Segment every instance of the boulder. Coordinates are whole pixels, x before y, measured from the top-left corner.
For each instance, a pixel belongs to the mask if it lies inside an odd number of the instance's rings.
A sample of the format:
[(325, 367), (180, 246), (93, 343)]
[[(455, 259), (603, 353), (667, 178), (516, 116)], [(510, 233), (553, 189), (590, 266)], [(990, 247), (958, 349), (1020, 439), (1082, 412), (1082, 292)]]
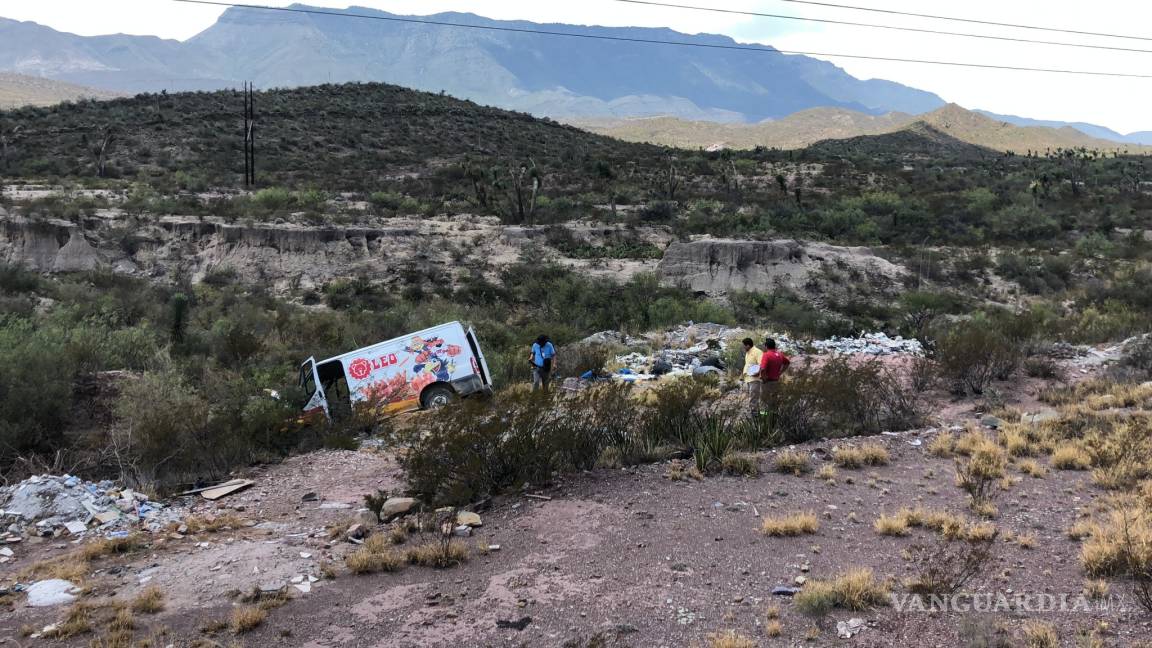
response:
[(480, 516), (476, 513), (464, 511), (459, 511), (456, 516), (456, 524), (461, 526), (476, 527), (482, 526), (482, 521)]
[(402, 515), (408, 512), (415, 506), (416, 502), (415, 498), (401, 497), (392, 497), (385, 501), (381, 510), (381, 518), (386, 519)]
[(27, 604), (32, 607), (48, 607), (66, 604), (75, 601), (80, 590), (77, 586), (69, 581), (61, 579), (49, 579), (34, 583), (27, 590)]

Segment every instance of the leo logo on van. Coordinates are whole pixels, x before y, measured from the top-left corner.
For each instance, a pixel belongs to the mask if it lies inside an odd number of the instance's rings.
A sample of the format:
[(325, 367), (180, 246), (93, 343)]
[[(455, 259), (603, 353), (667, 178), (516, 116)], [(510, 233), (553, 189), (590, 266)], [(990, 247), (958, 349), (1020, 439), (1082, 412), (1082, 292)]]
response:
[(352, 361), (348, 366), (348, 371), (352, 378), (358, 380), (362, 380), (366, 378), (374, 371), (396, 364), (398, 361), (396, 354), (389, 354), (370, 359), (362, 358), (358, 358)]

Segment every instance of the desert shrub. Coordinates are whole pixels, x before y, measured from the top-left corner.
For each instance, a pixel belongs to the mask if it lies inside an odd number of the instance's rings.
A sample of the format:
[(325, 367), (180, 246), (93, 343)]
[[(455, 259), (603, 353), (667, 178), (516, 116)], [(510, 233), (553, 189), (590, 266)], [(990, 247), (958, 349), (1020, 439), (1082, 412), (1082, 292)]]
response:
[(589, 371), (596, 373), (603, 373), (606, 365), (612, 360), (618, 350), (614, 346), (603, 344), (575, 344), (558, 349), (558, 356), (563, 359), (556, 372), (557, 378), (578, 377)]
[(322, 430), (292, 421), (300, 414), (291, 398), (274, 399), (262, 394), (257, 386), (234, 375), (209, 374), (196, 386), (183, 376), (171, 370), (145, 373), (140, 379), (127, 381), (115, 408), (122, 422), (112, 433), (109, 445), (122, 478), (138, 484), (163, 488), (171, 485), (221, 477), (233, 467), (261, 456), (282, 456), (294, 450), (309, 448)]
[(627, 445), (635, 428), (636, 404), (630, 400), (628, 385), (609, 385), (585, 391), (569, 400), (554, 393), (507, 393), (492, 403), (467, 401), (439, 413), (425, 429), (418, 430), (404, 440), (407, 450), (402, 459), (411, 489), (427, 502), (465, 504), (504, 490), (528, 483), (538, 485), (548, 483), (556, 471), (591, 469), (607, 447)]
[(883, 430), (910, 429), (922, 419), (921, 406), (915, 393), (875, 360), (855, 364), (843, 358), (833, 358), (815, 370), (797, 370), (773, 392), (768, 401), (769, 418), (774, 430), (778, 431), (786, 442), (799, 442), (822, 436), (836, 437), (878, 433)]
[(51, 453), (63, 447), (65, 440), (62, 432), (66, 426), (72, 399), (72, 373), (67, 350), (58, 337), (26, 320), (0, 318), (0, 463), (4, 468), (16, 457), (31, 453)]
[(971, 535), (962, 539), (938, 538), (934, 544), (915, 544), (907, 548), (905, 554), (915, 574), (906, 584), (910, 592), (921, 595), (945, 595), (957, 593), (972, 579), (984, 571), (993, 558), (997, 533), (993, 531), (976, 537)]
[(1093, 479), (1097, 484), (1110, 489), (1126, 489), (1132, 487), (1140, 480), (1152, 475), (1152, 463), (1149, 459), (1152, 454), (1152, 433), (1148, 417), (1130, 417), (1129, 419), (1110, 428), (1097, 429), (1085, 438), (1084, 446), (1091, 458), (1093, 469)]
[(955, 324), (936, 337), (934, 358), (939, 368), (941, 376), (958, 392), (981, 394), (995, 380), (1005, 380), (1015, 371), (1020, 362), (1019, 346), (984, 319), (979, 318)]
[(1003, 477), (1006, 465), (1006, 457), (1004, 451), (995, 443), (988, 441), (973, 449), (967, 460), (955, 459), (956, 484), (969, 495), (974, 506), (986, 505), (995, 492), (994, 485), (996, 480)]
[(1051, 380), (1059, 379), (1062, 373), (1057, 362), (1053, 358), (1042, 356), (1033, 356), (1026, 359), (1023, 364), (1024, 372), (1030, 377)]

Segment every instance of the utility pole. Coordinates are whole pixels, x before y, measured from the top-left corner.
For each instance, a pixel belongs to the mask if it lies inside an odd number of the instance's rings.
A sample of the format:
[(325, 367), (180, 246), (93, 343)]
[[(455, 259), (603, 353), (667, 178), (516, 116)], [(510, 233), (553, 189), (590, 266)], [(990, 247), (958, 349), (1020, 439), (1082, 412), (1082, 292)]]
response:
[(250, 82), (245, 82), (244, 87), (244, 135), (245, 187), (251, 187), (256, 184), (255, 163), (255, 133), (254, 84)]

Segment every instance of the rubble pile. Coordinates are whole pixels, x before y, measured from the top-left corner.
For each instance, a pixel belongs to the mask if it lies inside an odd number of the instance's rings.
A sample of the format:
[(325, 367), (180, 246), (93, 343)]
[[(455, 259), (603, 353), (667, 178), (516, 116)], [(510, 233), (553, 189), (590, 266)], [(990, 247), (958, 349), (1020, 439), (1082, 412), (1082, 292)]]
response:
[(837, 354), (862, 354), (871, 355), (920, 354), (924, 351), (921, 343), (915, 339), (906, 339), (901, 336), (890, 337), (882, 332), (865, 334), (855, 338), (833, 337), (829, 339), (811, 342), (812, 347), (821, 352)]
[(11, 541), (26, 533), (47, 537), (61, 535), (64, 530), (75, 536), (91, 531), (113, 534), (141, 523), (152, 531), (159, 531), (168, 524), (180, 520), (181, 513), (149, 499), (146, 495), (127, 488), (121, 488), (111, 481), (89, 482), (70, 475), (37, 475), (9, 487), (0, 488), (0, 519), (7, 528), (1, 541)]

